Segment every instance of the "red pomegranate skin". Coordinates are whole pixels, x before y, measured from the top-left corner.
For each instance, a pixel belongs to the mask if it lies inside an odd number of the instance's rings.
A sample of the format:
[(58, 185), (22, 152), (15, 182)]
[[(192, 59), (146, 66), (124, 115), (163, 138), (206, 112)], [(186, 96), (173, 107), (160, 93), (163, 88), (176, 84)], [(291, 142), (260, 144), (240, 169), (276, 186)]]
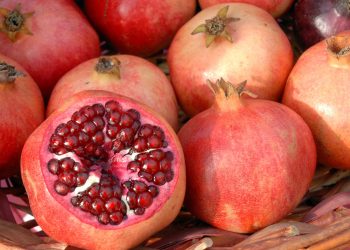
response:
[(14, 82), (10, 83), (0, 81), (0, 103), (1, 107), (0, 112), (1, 117), (0, 122), (0, 178), (9, 177), (20, 172), (20, 155), (25, 141), (34, 130), (44, 119), (44, 104), (42, 96), (37, 85), (28, 73), (15, 61), (1, 54), (0, 55), (0, 63), (4, 62), (15, 67), (17, 71), (20, 71), (26, 75), (18, 77)]
[(282, 15), (287, 11), (294, 1), (295, 0), (199, 0), (200, 7), (203, 9), (217, 4), (224, 3), (231, 3), (235, 2), (240, 3), (245, 3), (254, 5), (263, 9), (270, 13), (273, 17), (278, 17)]
[(4, 8), (12, 10), (19, 4), (21, 13), (27, 13), (34, 12), (34, 14), (26, 20), (25, 25), (31, 31), (32, 35), (21, 34), (15, 42), (12, 42), (5, 33), (0, 32), (0, 52), (7, 56), (16, 60), (28, 71), (39, 86), (45, 99), (48, 99), (53, 87), (61, 76), (73, 67), (86, 60), (99, 56), (100, 52), (99, 41), (97, 34), (74, 2), (70, 0), (58, 0), (54, 1), (38, 0), (25, 1), (25, 0), (5, 0), (0, 2), (0, 8)]
[[(293, 65), (293, 53), (289, 41), (274, 19), (266, 11), (251, 5), (240, 3), (218, 5), (202, 10), (181, 28), (174, 38), (169, 50), (168, 59), (171, 81), (174, 87), (179, 103), (188, 115), (192, 116), (210, 107), (215, 97), (207, 87), (207, 80), (214, 81), (221, 77), (233, 83), (237, 83), (247, 80), (247, 88), (263, 99), (277, 100), (281, 98), (286, 80)], [(233, 39), (232, 43), (220, 37), (207, 48), (205, 42), (205, 33), (191, 35), (192, 31), (206, 20), (214, 17), (223, 6), (229, 6), (228, 17), (240, 18), (239, 21), (230, 23), (226, 26)]]
[[(148, 107), (128, 98), (108, 92), (107, 91), (83, 91), (73, 96), (68, 100), (38, 127), (30, 137), (24, 147), (21, 158), (21, 173), (26, 190), (28, 194), (31, 209), (37, 222), (46, 233), (55, 240), (77, 247), (85, 249), (130, 249), (136, 246), (158, 231), (170, 224), (179, 212), (183, 202), (185, 191), (185, 171), (184, 158), (181, 146), (175, 133), (165, 120)], [(165, 191), (170, 192), (162, 194), (161, 201), (157, 201), (157, 206), (145, 217), (135, 218), (137, 215), (128, 215), (130, 222), (122, 223), (118, 225), (102, 225), (95, 219), (87, 218), (86, 213), (75, 211), (69, 201), (64, 202), (64, 197), (58, 195), (51, 186), (46, 185), (53, 182), (47, 170), (47, 160), (51, 157), (47, 147), (50, 136), (58, 124), (70, 117), (71, 113), (83, 106), (98, 102), (102, 103), (111, 99), (116, 100), (125, 107), (137, 109), (144, 118), (157, 124), (165, 133), (166, 138), (170, 145), (174, 156), (174, 178)]]
[(84, 2), (87, 15), (98, 31), (99, 31), (111, 42), (120, 53), (127, 54), (131, 54), (145, 57), (153, 54), (168, 46), (177, 30), (195, 14), (196, 0), (155, 0), (151, 1), (147, 0), (116, 0), (112, 1), (104, 0), (89, 0)]
[[(349, 61), (343, 64), (343, 67), (337, 67), (330, 64), (326, 40), (323, 40), (306, 50), (298, 60), (289, 77), (286, 86), (283, 97), (283, 103), (291, 108), (301, 115), (312, 130), (316, 143), (319, 162), (331, 167), (343, 169), (350, 169), (350, 132), (349, 130), (350, 120), (348, 115), (350, 111), (350, 98), (347, 91), (350, 86), (350, 66)], [(350, 31), (339, 34), (350, 39)], [(345, 57), (349, 58), (349, 54)]]
[(316, 151), (311, 132), (300, 116), (286, 106), (272, 101), (243, 99), (241, 102), (236, 100), (222, 102), (219, 106), (215, 105), (192, 118), (180, 129), (179, 136), (184, 151), (186, 163), (187, 185), (185, 203), (187, 208), (200, 219), (216, 227), (226, 230), (241, 233), (250, 233), (279, 221), (295, 208), (305, 194), (312, 179), (316, 165)]
[(99, 60), (99, 58), (89, 60), (72, 69), (59, 80), (54, 89), (50, 98), (47, 109), (47, 115), (50, 114), (60, 106), (62, 102), (74, 94), (84, 90), (94, 90), (92, 89), (111, 91), (131, 98), (144, 103), (155, 110), (164, 117), (176, 131), (178, 128), (178, 106), (175, 94), (171, 84), (163, 72), (153, 64), (142, 58), (130, 55), (119, 55), (115, 56), (104, 56), (103, 58), (111, 59), (115, 58), (120, 61), (120, 80), (115, 74), (106, 74), (96, 72), (95, 67)]

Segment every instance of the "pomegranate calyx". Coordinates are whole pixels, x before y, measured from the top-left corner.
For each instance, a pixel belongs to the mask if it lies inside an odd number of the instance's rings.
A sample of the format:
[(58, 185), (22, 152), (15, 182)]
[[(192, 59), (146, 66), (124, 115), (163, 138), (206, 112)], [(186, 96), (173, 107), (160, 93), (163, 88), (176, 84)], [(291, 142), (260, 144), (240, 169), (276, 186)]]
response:
[(217, 37), (222, 37), (228, 41), (232, 43), (233, 42), (232, 37), (229, 33), (226, 28), (227, 24), (238, 21), (241, 19), (239, 18), (231, 17), (227, 17), (229, 6), (225, 6), (219, 10), (216, 16), (210, 19), (205, 20), (205, 23), (198, 26), (193, 30), (191, 34), (194, 35), (200, 33), (205, 33), (206, 37), (206, 47), (208, 48), (214, 41)]
[(2, 23), (0, 23), (0, 32), (1, 32), (5, 33), (12, 42), (15, 42), (21, 34), (33, 35), (33, 34), (26, 25), (26, 20), (32, 16), (33, 16), (34, 12), (25, 13), (21, 13), (20, 9), (21, 5), (19, 4), (12, 10), (4, 8), (0, 8), (0, 14), (4, 19)]
[(100, 57), (95, 67), (96, 72), (104, 74), (108, 74), (115, 75), (118, 79), (122, 78), (120, 76), (120, 66), (121, 62), (115, 57)]
[(330, 66), (338, 68), (346, 68), (346, 69), (350, 68), (350, 37), (346, 36), (333, 36), (327, 39), (326, 39), (328, 55), (328, 61)]
[(23, 72), (17, 71), (15, 67), (4, 62), (0, 62), (0, 83), (13, 83), (16, 79), (16, 78), (25, 76), (25, 74)]

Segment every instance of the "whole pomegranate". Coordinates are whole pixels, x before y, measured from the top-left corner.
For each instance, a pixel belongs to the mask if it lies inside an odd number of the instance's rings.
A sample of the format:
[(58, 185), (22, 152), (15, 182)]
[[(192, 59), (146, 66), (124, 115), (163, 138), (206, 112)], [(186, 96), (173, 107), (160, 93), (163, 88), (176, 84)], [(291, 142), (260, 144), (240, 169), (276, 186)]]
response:
[(196, 0), (131, 0), (115, 0), (111, 1), (107, 0), (88, 0), (84, 2), (87, 15), (98, 31), (99, 31), (112, 43), (119, 52), (127, 54), (132, 54), (140, 56), (149, 56), (167, 47), (170, 43), (177, 30), (195, 14)]
[(293, 65), (293, 53), (289, 41), (272, 16), (265, 11), (252, 5), (240, 3), (232, 3), (225, 5), (218, 5), (202, 10), (179, 30), (171, 44), (169, 51), (168, 58), (171, 80), (179, 101), (186, 113), (192, 116), (210, 107), (214, 99), (214, 95), (207, 87), (207, 80), (214, 81), (221, 77), (233, 82), (238, 82), (242, 80), (248, 80), (247, 88), (263, 99), (280, 100), (286, 80)]
[(7, 56), (12, 58), (19, 62), (30, 74), (38, 84), (45, 98), (47, 99), (54, 85), (61, 76), (76, 65), (88, 59), (96, 57), (100, 54), (99, 40), (97, 35), (79, 9), (72, 0), (57, 0), (53, 1), (41, 0), (1, 0), (0, 5), (0, 52)]
[(261, 8), (265, 10), (275, 17), (278, 17), (284, 14), (289, 8), (292, 4), (294, 0), (199, 0), (200, 7), (203, 9), (217, 4), (224, 3), (232, 3), (234, 2), (251, 4)]
[(104, 90), (114, 92), (137, 100), (148, 105), (163, 116), (176, 131), (178, 127), (178, 106), (175, 94), (171, 84), (163, 72), (157, 67), (145, 59), (129, 55), (105, 56), (89, 60), (81, 64), (70, 71), (61, 78), (56, 85), (50, 97), (47, 109), (47, 114), (51, 113), (56, 109), (60, 107), (62, 102), (74, 94), (84, 90)]
[(238, 98), (242, 92), (242, 86), (235, 88), (227, 82), (221, 80), (212, 86), (216, 94), (215, 102), (211, 108), (202, 112), (191, 119), (180, 129), (179, 136), (184, 151), (186, 163), (187, 185), (185, 204), (192, 213), (202, 220), (216, 227), (234, 232), (247, 233), (255, 231), (280, 220), (295, 208), (305, 194), (312, 179), (316, 165), (316, 150), (311, 131), (301, 117), (284, 105), (267, 100), (247, 98)]
[(0, 153), (0, 178), (9, 177), (20, 172), (20, 155), (25, 141), (34, 130), (44, 119), (44, 103), (39, 89), (37, 85), (27, 72), (15, 61), (1, 54), (0, 55), (0, 118)]
[(338, 35), (322, 41), (314, 45), (304, 52), (298, 60), (289, 77), (287, 83), (283, 98), (283, 103), (293, 109), (302, 116), (312, 130), (317, 146), (318, 160), (322, 163), (330, 167), (345, 169), (350, 169), (350, 118), (348, 115), (350, 112), (350, 96), (347, 90), (350, 86), (350, 30)]
[(54, 239), (84, 249), (129, 249), (137, 245), (169, 224), (177, 215), (182, 205), (185, 191), (185, 174), (183, 152), (176, 135), (168, 123), (151, 109), (131, 99), (108, 92), (96, 91), (83, 91), (73, 96), (43, 122), (34, 132), (25, 144), (21, 159), (21, 173), (35, 219), (45, 232)]

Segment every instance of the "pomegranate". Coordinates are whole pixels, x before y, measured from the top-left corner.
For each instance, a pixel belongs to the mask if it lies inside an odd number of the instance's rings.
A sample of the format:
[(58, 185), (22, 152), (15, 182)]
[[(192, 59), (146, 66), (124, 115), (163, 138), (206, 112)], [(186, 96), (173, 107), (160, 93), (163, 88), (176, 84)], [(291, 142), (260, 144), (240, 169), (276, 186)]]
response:
[(324, 39), (340, 32), (350, 29), (350, 0), (320, 0), (316, 1), (312, 0), (298, 0), (295, 5), (295, 10), (293, 11), (295, 24), (295, 30), (304, 47), (307, 48)]
[(278, 17), (284, 14), (289, 8), (292, 4), (294, 0), (199, 0), (200, 7), (203, 9), (217, 4), (224, 3), (231, 3), (235, 2), (240, 3), (245, 3), (254, 5), (261, 8), (265, 10), (275, 17)]
[(255, 6), (241, 3), (232, 3), (225, 5), (218, 5), (202, 10), (179, 30), (171, 44), (169, 51), (168, 58), (171, 80), (179, 101), (186, 113), (192, 116), (210, 107), (214, 99), (214, 95), (206, 86), (207, 79), (213, 81), (221, 77), (233, 82), (238, 82), (242, 80), (248, 80), (247, 88), (263, 99), (280, 100), (286, 80), (293, 65), (293, 53), (289, 41), (274, 19), (265, 11)]
[(350, 169), (350, 130), (349, 132), (350, 119), (347, 114), (350, 113), (350, 97), (347, 90), (350, 85), (350, 30), (338, 35), (322, 41), (311, 47), (302, 54), (289, 76), (283, 98), (283, 103), (293, 109), (302, 116), (312, 130), (317, 145), (318, 161), (330, 167), (345, 169)]
[(54, 85), (61, 76), (76, 65), (85, 60), (96, 57), (100, 54), (99, 41), (98, 36), (74, 2), (70, 0), (58, 0), (54, 1), (38, 0), (24, 1), (26, 0), (1, 0), (0, 5), (0, 53), (12, 58), (19, 62), (32, 76), (39, 86), (45, 98), (47, 99)]
[(47, 109), (47, 114), (52, 113), (55, 109), (59, 108), (62, 102), (74, 94), (83, 90), (91, 90), (96, 89), (110, 91), (135, 99), (146, 104), (165, 117), (176, 131), (178, 127), (178, 106), (175, 94), (171, 84), (163, 72), (157, 67), (148, 61), (141, 58), (129, 55), (118, 55), (116, 56), (105, 56), (98, 58), (92, 59), (81, 64), (70, 71), (59, 80), (54, 89), (50, 98)]
[(9, 177), (15, 174), (19, 173), (20, 167), (19, 166), (21, 150), (26, 140), (34, 130), (44, 119), (44, 103), (39, 89), (37, 85), (27, 72), (15, 61), (1, 54), (0, 55), (0, 114), (1, 118), (0, 123), (0, 178)]
[(316, 165), (316, 153), (315, 144), (310, 130), (302, 118), (289, 108), (279, 103), (267, 100), (247, 98), (239, 98), (240, 94), (244, 93), (242, 85), (236, 88), (221, 79), (216, 84), (212, 84), (216, 97), (213, 106), (192, 118), (180, 129), (179, 136), (185, 154), (187, 183), (185, 203), (189, 210), (200, 219), (218, 228), (235, 232), (246, 233), (255, 231), (280, 220), (295, 208), (305, 194), (312, 179)]
[(21, 173), (33, 213), (38, 223), (47, 234), (57, 241), (64, 242), (76, 247), (87, 249), (129, 249), (139, 244), (153, 234), (168, 225), (177, 215), (182, 205), (185, 191), (185, 174), (183, 152), (175, 133), (165, 120), (149, 108), (131, 99), (107, 91), (83, 91), (73, 96), (43, 122), (30, 137), (24, 147), (21, 159)]
[(85, 2), (86, 14), (99, 31), (114, 45), (119, 52), (127, 54), (132, 54), (140, 56), (149, 56), (168, 46), (176, 32), (180, 27), (195, 14), (196, 0), (132, 0), (115, 0), (111, 1), (107, 0), (89, 0)]

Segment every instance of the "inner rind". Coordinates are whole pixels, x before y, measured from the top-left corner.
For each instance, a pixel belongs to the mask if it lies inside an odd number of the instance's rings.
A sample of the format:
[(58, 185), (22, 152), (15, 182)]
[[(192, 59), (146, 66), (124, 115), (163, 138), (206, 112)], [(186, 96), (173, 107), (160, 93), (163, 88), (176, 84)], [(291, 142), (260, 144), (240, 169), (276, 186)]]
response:
[[(155, 213), (151, 211), (157, 210), (163, 205), (164, 201), (167, 197), (169, 192), (173, 192), (174, 184), (178, 180), (170, 180), (170, 182), (167, 182), (161, 186), (161, 190), (155, 199), (150, 207), (146, 208), (143, 216), (143, 219), (148, 216), (150, 216)], [(47, 167), (43, 166), (43, 172), (47, 181), (48, 188), (52, 194), (56, 197), (59, 202), (63, 203), (67, 202), (66, 196), (61, 196), (55, 193), (54, 189), (50, 186), (55, 180), (56, 176), (48, 172)], [(132, 221), (136, 223), (136, 222), (140, 220), (130, 208), (129, 204), (126, 203), (127, 207), (127, 219)], [(146, 115), (142, 115), (140, 119), (141, 123), (144, 124), (148, 123), (153, 124), (155, 119), (152, 117), (150, 120), (146, 112)], [(137, 176), (132, 180), (140, 180), (150, 186), (158, 186), (153, 183), (149, 181), (144, 180), (144, 177)], [(86, 214), (84, 215), (79, 211), (72, 209), (73, 206), (67, 208), (74, 213), (81, 214), (82, 217), (86, 216)], [(168, 146), (160, 148), (165, 152), (167, 151), (173, 151), (173, 149)], [(77, 156), (71, 153), (66, 154), (71, 157), (75, 160), (79, 160)], [(172, 171), (176, 171), (173, 166), (176, 165), (176, 156), (174, 156), (174, 162), (172, 162)], [(139, 153), (133, 153), (135, 154), (127, 155), (130, 159), (135, 158)], [(52, 134), (56, 127), (52, 127), (48, 132), (48, 134)], [(133, 107), (128, 107), (128, 105), (123, 105), (123, 111)], [(67, 122), (68, 119), (61, 119), (61, 121)], [(152, 149), (148, 149), (143, 152), (153, 151)], [(159, 122), (155, 120), (155, 124), (159, 125)], [(57, 158), (63, 158), (63, 156), (58, 156)], [(168, 141), (167, 134), (165, 140)], [(95, 221), (90, 220), (91, 224)], [(126, 150), (120, 153), (124, 154)], [(43, 162), (47, 162), (46, 158)], [(57, 125), (61, 122), (57, 122)], [(175, 177), (177, 175), (173, 173)], [(121, 180), (121, 181), (125, 182), (125, 180)], [(140, 107), (135, 107), (138, 109)], [(140, 110), (143, 114), (142, 110)], [(147, 202), (143, 204), (147, 204)], [(45, 149), (42, 150), (45, 151)]]

